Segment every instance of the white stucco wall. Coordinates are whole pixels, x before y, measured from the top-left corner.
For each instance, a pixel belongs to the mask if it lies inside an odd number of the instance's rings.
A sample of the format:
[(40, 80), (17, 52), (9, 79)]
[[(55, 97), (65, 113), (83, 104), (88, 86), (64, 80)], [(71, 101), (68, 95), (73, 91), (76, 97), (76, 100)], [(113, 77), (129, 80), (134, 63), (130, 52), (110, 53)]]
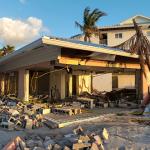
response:
[[(107, 45), (110, 46), (115, 46), (120, 44), (126, 41), (132, 37), (135, 33), (135, 30), (133, 29), (128, 30), (130, 29), (125, 29), (123, 30), (116, 30), (104, 31), (100, 33), (107, 33), (107, 39), (108, 37), (107, 41)], [(99, 38), (94, 36), (91, 37), (91, 42), (94, 43), (99, 44)], [(149, 40), (150, 40), (150, 36), (147, 36), (147, 32), (149, 31), (150, 33), (150, 29), (143, 29), (143, 33), (146, 35)], [(122, 38), (115, 38), (115, 34), (116, 34), (118, 33), (122, 33)], [(84, 36), (79, 37), (81, 38), (75, 38), (73, 39), (84, 41)]]
[(65, 72), (63, 71), (60, 71), (52, 73), (50, 75), (50, 84), (49, 82), (50, 86), (50, 96), (52, 91), (52, 96), (53, 94), (57, 96), (55, 97), (56, 99), (60, 97), (62, 99), (66, 98), (65, 97), (65, 88), (66, 84), (65, 79)]
[(105, 74), (98, 74), (95, 76), (93, 76), (93, 89), (100, 91), (108, 91), (106, 92), (112, 91), (112, 73), (109, 73)]
[[(120, 44), (131, 38), (135, 33), (135, 31), (133, 30), (116, 30), (114, 31), (109, 31), (107, 32), (108, 42), (108, 46), (115, 46)], [(118, 33), (122, 33), (122, 38), (115, 38), (115, 34), (117, 34)]]
[[(134, 28), (133, 30), (129, 30), (125, 29), (127, 30), (119, 30), (109, 31), (107, 32), (108, 42), (108, 46), (115, 46), (120, 44), (126, 41), (132, 37), (135, 33), (135, 32)], [(145, 35), (150, 41), (150, 36), (147, 35), (147, 32), (150, 31), (150, 30), (146, 29), (144, 29), (142, 30)], [(118, 33), (122, 33), (122, 38), (115, 38), (115, 34), (117, 34)]]
[(135, 88), (135, 75), (118, 75), (118, 88)]

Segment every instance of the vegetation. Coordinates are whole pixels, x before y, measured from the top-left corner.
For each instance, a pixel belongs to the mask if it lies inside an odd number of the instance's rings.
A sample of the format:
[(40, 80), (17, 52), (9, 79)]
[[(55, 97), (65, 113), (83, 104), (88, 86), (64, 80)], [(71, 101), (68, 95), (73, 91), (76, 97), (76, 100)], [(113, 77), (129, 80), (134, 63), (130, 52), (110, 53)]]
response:
[(96, 25), (96, 24), (102, 16), (106, 16), (106, 13), (99, 10), (100, 9), (94, 9), (92, 12), (89, 7), (86, 7), (83, 14), (83, 24), (81, 24), (76, 21), (75, 24), (76, 26), (80, 28), (81, 31), (84, 35), (84, 41), (92, 42), (91, 41), (91, 36), (93, 35), (101, 37), (100, 36), (100, 32), (97, 26)]
[(0, 49), (0, 56), (6, 56), (8, 54), (13, 52), (15, 48), (14, 46), (7, 45), (5, 46), (4, 47)]

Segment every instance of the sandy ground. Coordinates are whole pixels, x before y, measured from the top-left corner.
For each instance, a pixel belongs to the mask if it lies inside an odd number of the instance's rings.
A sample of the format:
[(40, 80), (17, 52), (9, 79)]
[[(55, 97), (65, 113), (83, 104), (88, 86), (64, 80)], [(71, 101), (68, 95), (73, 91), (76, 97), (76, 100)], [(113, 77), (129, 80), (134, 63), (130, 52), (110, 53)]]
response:
[(43, 137), (48, 136), (52, 137), (60, 142), (62, 138), (63, 140), (64, 135), (71, 133), (73, 129), (77, 127), (79, 125), (81, 125), (85, 132), (85, 133), (94, 132), (98, 133), (105, 127), (108, 131), (110, 134), (110, 138), (104, 145), (106, 150), (118, 150), (122, 147), (123, 148), (119, 150), (124, 150), (123, 147), (126, 147), (126, 150), (149, 150), (150, 148), (150, 126), (142, 125), (135, 123), (131, 122), (130, 120), (130, 116), (111, 116), (102, 120), (97, 120), (89, 122), (78, 124), (70, 125), (70, 126), (59, 129), (50, 129), (46, 127), (38, 128), (40, 129), (21, 131), (9, 131), (1, 129), (0, 130), (0, 143), (1, 147), (5, 145), (8, 141), (14, 137), (19, 136), (28, 136), (39, 135)]

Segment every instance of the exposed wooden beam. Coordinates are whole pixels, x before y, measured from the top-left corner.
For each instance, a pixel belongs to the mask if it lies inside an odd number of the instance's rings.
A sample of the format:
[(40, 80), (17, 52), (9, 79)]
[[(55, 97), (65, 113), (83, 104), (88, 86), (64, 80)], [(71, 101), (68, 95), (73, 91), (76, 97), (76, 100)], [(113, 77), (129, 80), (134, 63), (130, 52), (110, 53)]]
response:
[(58, 62), (61, 64), (74, 65), (89, 66), (103, 67), (112, 68), (119, 68), (134, 69), (141, 69), (140, 64), (136, 63), (126, 63), (120, 62), (122, 63), (116, 62), (101, 61), (93, 60), (84, 60), (77, 58), (72, 58), (59, 56), (58, 58)]

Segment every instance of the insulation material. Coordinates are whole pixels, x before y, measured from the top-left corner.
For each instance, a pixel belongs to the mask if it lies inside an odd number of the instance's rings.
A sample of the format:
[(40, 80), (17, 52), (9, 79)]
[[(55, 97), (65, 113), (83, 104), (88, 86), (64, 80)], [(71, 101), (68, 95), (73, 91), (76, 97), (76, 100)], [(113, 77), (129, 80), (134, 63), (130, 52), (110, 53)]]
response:
[(79, 75), (78, 80), (79, 78), (78, 83), (78, 94), (82, 94), (80, 93), (85, 92), (91, 93), (91, 75)]
[(101, 91), (99, 92), (105, 91), (109, 92), (112, 91), (112, 73), (108, 73), (104, 74), (98, 74), (94, 76), (93, 77), (93, 90), (94, 90)]

